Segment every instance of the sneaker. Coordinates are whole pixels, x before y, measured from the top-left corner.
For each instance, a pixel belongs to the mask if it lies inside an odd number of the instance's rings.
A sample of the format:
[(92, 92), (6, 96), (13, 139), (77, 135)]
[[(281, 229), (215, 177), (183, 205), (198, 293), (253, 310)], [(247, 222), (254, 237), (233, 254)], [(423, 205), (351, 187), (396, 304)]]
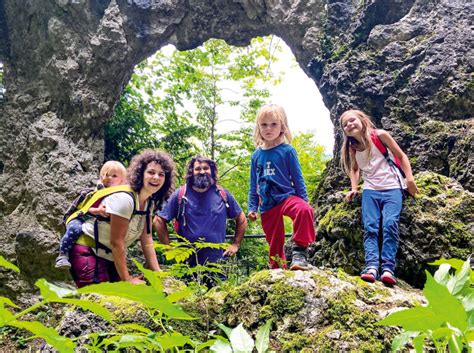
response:
[(396, 284), (397, 282), (397, 281), (395, 277), (392, 273), (388, 271), (384, 271), (381, 277), (381, 281), (386, 285), (388, 286), (392, 286)]
[(71, 266), (71, 264), (67, 255), (61, 254), (56, 258), (55, 267), (55, 268), (62, 269), (69, 269)]
[(361, 279), (365, 281), (370, 283), (374, 283), (376, 279), (377, 275), (377, 270), (373, 268), (368, 268), (370, 269), (366, 269), (361, 275)]
[(292, 261), (290, 265), (290, 270), (308, 270), (307, 253), (307, 248), (299, 247), (295, 247), (293, 248), (292, 257)]

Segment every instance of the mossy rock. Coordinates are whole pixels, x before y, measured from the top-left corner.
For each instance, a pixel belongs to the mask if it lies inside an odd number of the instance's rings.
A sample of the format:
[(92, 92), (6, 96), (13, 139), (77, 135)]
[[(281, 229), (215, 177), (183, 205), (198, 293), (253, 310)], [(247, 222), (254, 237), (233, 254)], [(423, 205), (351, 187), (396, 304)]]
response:
[[(204, 339), (203, 330), (219, 330), (216, 323), (222, 323), (229, 327), (234, 327), (241, 323), (254, 337), (257, 331), (268, 319), (272, 319), (273, 323), (270, 336), (271, 346), (275, 351), (300, 352), (354, 350), (358, 351), (369, 350), (381, 351), (390, 349), (391, 340), (399, 331), (398, 329), (376, 326), (375, 323), (389, 313), (402, 307), (410, 307), (425, 300), (417, 291), (395, 288), (386, 288), (381, 283), (369, 284), (356, 277), (348, 275), (341, 270), (324, 270), (316, 268), (305, 272), (300, 271), (266, 270), (254, 273), (248, 281), (236, 287), (220, 288), (218, 297), (214, 289), (202, 297), (194, 297), (183, 305), (192, 310), (190, 314), (201, 317), (198, 321), (178, 324), (183, 334)], [(206, 321), (209, 325), (206, 329)]]

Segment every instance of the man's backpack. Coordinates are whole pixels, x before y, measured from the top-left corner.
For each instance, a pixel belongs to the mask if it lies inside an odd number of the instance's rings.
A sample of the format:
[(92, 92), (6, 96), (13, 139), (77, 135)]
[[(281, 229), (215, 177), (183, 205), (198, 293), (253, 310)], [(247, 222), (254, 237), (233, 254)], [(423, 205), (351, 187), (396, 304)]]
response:
[(392, 153), (389, 153), (389, 151), (387, 147), (381, 140), (378, 135), (376, 130), (372, 130), (371, 133), (371, 139), (374, 144), (377, 148), (382, 154), (388, 163), (390, 167), (394, 167), (398, 169), (398, 170), (404, 179), (405, 178), (405, 174), (402, 168), (401, 169), (401, 165), (400, 161), (397, 156)]
[[(178, 234), (180, 224), (178, 220), (181, 216), (183, 221), (182, 227), (186, 227), (186, 220), (185, 216), (186, 204), (189, 202), (185, 195), (186, 193), (187, 187), (186, 183), (180, 187), (178, 195), (178, 212), (173, 224), (176, 234)], [(226, 211), (228, 211), (230, 207), (228, 201), (227, 193), (223, 187), (219, 185), (216, 185), (216, 191), (222, 199), (226, 207)]]
[[(120, 185), (106, 188), (92, 190), (92, 191), (84, 194), (82, 201), (80, 201), (74, 211), (66, 218), (65, 223), (66, 225), (74, 219), (85, 216), (90, 208), (99, 205), (103, 198), (104, 198), (118, 192), (125, 192), (130, 194), (134, 201), (134, 208), (133, 215), (146, 215), (146, 228), (148, 233), (151, 233), (151, 208), (153, 204), (152, 200), (149, 200), (147, 209), (143, 211), (138, 210), (139, 206), (138, 205), (137, 195), (129, 185)], [(98, 221), (109, 221), (109, 218), (105, 218), (100, 216), (90, 215), (90, 216), (95, 218), (94, 227), (94, 238), (96, 245), (96, 249), (101, 248), (108, 252), (112, 251), (99, 242), (98, 225)], [(76, 200), (80, 198), (83, 192), (79, 195), (70, 207), (71, 209)]]

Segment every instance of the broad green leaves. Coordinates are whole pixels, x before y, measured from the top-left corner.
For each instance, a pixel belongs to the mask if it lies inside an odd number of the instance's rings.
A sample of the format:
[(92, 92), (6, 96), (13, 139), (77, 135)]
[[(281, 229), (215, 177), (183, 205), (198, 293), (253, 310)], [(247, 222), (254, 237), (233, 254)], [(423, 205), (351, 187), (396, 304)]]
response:
[(228, 342), (225, 338), (218, 336), (214, 344), (210, 348), (211, 352), (247, 353), (251, 353), (255, 347), (258, 353), (263, 353), (268, 352), (269, 344), (269, 339), (270, 329), (272, 325), (272, 320), (268, 320), (258, 331), (256, 337), (256, 342), (243, 327), (242, 323), (232, 329), (222, 324), (218, 324), (219, 328), (221, 328), (228, 338)]
[[(426, 271), (427, 279), (423, 292), (428, 302), (427, 307), (417, 307), (396, 312), (377, 323), (379, 325), (400, 326), (407, 331), (397, 336), (392, 343), (392, 350), (397, 351), (403, 348), (405, 344), (412, 340), (417, 352), (422, 352), (426, 340), (433, 342), (436, 348), (443, 351), (448, 347), (450, 352), (472, 351), (474, 324), (474, 290), (472, 286), (472, 272), (469, 259), (463, 263), (458, 260), (446, 260), (442, 259), (432, 264), (441, 265), (434, 277)], [(457, 270), (455, 274), (451, 274), (451, 266)]]

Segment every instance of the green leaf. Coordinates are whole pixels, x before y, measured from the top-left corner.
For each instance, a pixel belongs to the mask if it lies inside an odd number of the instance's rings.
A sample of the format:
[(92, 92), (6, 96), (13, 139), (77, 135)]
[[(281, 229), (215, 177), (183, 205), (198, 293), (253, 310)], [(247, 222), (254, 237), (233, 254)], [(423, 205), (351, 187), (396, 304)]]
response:
[(211, 339), (207, 341), (200, 344), (195, 347), (195, 352), (199, 352), (205, 348), (211, 347), (216, 343), (217, 339)]
[(122, 281), (113, 283), (106, 282), (87, 286), (78, 290), (79, 294), (93, 293), (103, 295), (108, 295), (120, 297), (132, 300), (140, 303), (149, 308), (158, 310), (170, 318), (189, 320), (193, 318), (183, 311), (182, 308), (177, 305), (170, 303), (166, 298), (162, 292), (156, 291), (153, 287), (144, 285), (145, 284), (137, 285)]
[(466, 312), (468, 312), (474, 310), (474, 289), (472, 288), (468, 288), (467, 293), (463, 296), (462, 297), (461, 301), (463, 305)]
[(446, 286), (450, 278), (450, 273), (451, 266), (448, 264), (444, 263), (440, 265), (439, 269), (435, 272), (434, 277), (434, 278), (438, 283)]
[(463, 351), (462, 337), (452, 335), (448, 341), (449, 352), (452, 353), (462, 353)]
[(168, 301), (172, 303), (176, 303), (176, 302), (188, 297), (193, 294), (193, 292), (192, 288), (188, 287), (187, 286), (184, 290), (178, 291), (172, 293), (167, 296)]
[(164, 336), (155, 337), (155, 340), (160, 343), (164, 351), (168, 351), (169, 350), (176, 347), (182, 347), (188, 344), (194, 348), (196, 344), (187, 336), (183, 336), (182, 334), (176, 332), (172, 332), (174, 333), (162, 335)]
[(414, 337), (413, 342), (413, 343), (416, 353), (423, 353), (424, 351), (423, 349), (424, 345), (424, 341), (427, 336), (426, 334), (419, 334), (418, 336)]
[(217, 324), (218, 327), (225, 333), (228, 338), (230, 338), (230, 335), (232, 331), (232, 328), (230, 328), (222, 324)]
[(382, 320), (377, 322), (376, 325), (397, 326), (401, 326), (406, 331), (421, 331), (432, 330), (438, 328), (443, 322), (437, 318), (434, 312), (431, 308), (425, 307), (416, 307), (413, 308), (402, 310), (391, 314)]
[(34, 283), (40, 290), (41, 295), (45, 300), (52, 301), (56, 299), (72, 296), (77, 294), (77, 291), (57, 286), (46, 281), (45, 279), (41, 278)]
[(20, 269), (16, 266), (10, 262), (6, 260), (3, 256), (0, 255), (0, 267), (4, 267), (5, 268), (10, 269), (18, 273), (20, 273)]
[(259, 353), (264, 353), (268, 350), (269, 346), (269, 337), (270, 331), (272, 324), (272, 319), (269, 319), (258, 331), (256, 337), (256, 341), (255, 345), (258, 352)]
[(211, 351), (217, 353), (233, 353), (233, 350), (230, 344), (220, 339), (219, 339), (215, 341), (215, 342), (210, 348)]
[(74, 353), (76, 345), (72, 340), (66, 337), (60, 336), (57, 331), (52, 328), (46, 327), (42, 323), (35, 321), (16, 321), (8, 325), (20, 328), (25, 329), (33, 333), (34, 335), (43, 339), (54, 348), (60, 352), (69, 353)]
[(417, 332), (410, 331), (406, 331), (401, 333), (394, 337), (391, 348), (392, 352), (397, 352), (402, 351), (406, 344), (410, 342), (413, 336), (414, 337), (419, 333)]
[(4, 307), (4, 304), (6, 304), (12, 307), (19, 308), (17, 305), (8, 298), (1, 296), (0, 297), (0, 301), (1, 307)]
[(461, 302), (450, 293), (447, 288), (441, 285), (434, 280), (430, 273), (426, 271), (427, 280), (423, 291), (429, 303), (429, 306), (435, 314), (437, 321), (447, 322), (463, 331), (468, 327), (467, 319), (467, 315)]
[(63, 299), (50, 300), (53, 302), (63, 303), (73, 305), (92, 312), (98, 316), (99, 316), (105, 320), (110, 322), (111, 320), (111, 315), (109, 311), (104, 307), (97, 303), (92, 302), (87, 300), (65, 298)]
[(8, 325), (10, 322), (15, 321), (15, 317), (9, 310), (4, 307), (3, 303), (2, 301), (2, 305), (0, 307), (0, 327)]
[(457, 270), (461, 269), (464, 263), (464, 261), (457, 259), (447, 259), (443, 258), (430, 263), (428, 264), (431, 265), (437, 265), (448, 264), (452, 267)]
[(119, 328), (125, 331), (130, 331), (128, 330), (134, 331), (138, 331), (147, 334), (149, 334), (153, 332), (149, 329), (141, 325), (137, 324), (129, 323), (131, 324), (125, 324), (119, 325)]
[(235, 353), (240, 352), (252, 352), (254, 345), (254, 341), (252, 338), (244, 328), (242, 323), (241, 323), (231, 331), (229, 338), (232, 348)]
[(466, 285), (469, 286), (470, 274), (471, 269), (470, 268), (470, 261), (468, 260), (466, 261), (465, 261), (461, 269), (456, 272), (452, 286), (448, 287), (449, 291), (455, 296), (461, 292)]
[(157, 272), (147, 269), (144, 268), (139, 262), (134, 259), (133, 260), (134, 263), (140, 271), (144, 274), (144, 276), (155, 290), (159, 292), (163, 292), (163, 285), (161, 281), (157, 276)]
[(435, 340), (446, 340), (446, 339), (454, 334), (454, 331), (447, 327), (441, 327), (437, 329), (432, 331), (431, 335), (434, 341)]

